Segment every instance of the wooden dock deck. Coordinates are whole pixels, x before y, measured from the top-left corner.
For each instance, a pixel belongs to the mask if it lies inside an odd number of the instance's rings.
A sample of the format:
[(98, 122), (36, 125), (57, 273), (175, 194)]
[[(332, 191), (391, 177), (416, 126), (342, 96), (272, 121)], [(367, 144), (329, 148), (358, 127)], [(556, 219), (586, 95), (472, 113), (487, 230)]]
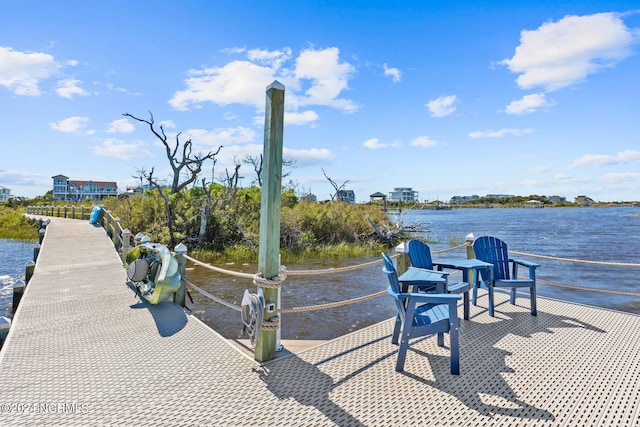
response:
[[(126, 282), (126, 272), (104, 231), (79, 220), (52, 218), (33, 274), (0, 355), (0, 426), (40, 425), (75, 426), (264, 426), (268, 425), (345, 426), (431, 425), (436, 426), (640, 426), (640, 316), (538, 297), (538, 317), (530, 316), (526, 298), (517, 306), (508, 305), (507, 294), (497, 293), (496, 318), (487, 316), (486, 296), (482, 293), (477, 307), (472, 306), (470, 321), (463, 321), (460, 332), (461, 376), (449, 375), (448, 349), (437, 348), (435, 337), (420, 340), (408, 354), (404, 373), (395, 372), (396, 347), (390, 343), (391, 319), (260, 366), (250, 357), (191, 315), (169, 302), (154, 306), (140, 302)], [(386, 287), (386, 278), (380, 273), (380, 289)]]

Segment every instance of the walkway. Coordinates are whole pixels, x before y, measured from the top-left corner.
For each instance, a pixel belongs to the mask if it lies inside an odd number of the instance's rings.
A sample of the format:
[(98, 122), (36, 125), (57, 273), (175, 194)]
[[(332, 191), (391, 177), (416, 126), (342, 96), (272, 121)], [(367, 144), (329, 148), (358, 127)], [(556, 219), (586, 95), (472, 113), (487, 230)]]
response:
[[(103, 230), (77, 220), (52, 218), (38, 262), (0, 356), (0, 426), (36, 425), (81, 426), (263, 426), (270, 425), (341, 426), (426, 425), (590, 426), (603, 425), (640, 426), (640, 316), (538, 298), (538, 317), (529, 316), (525, 297), (515, 307), (508, 304), (506, 295), (498, 293), (497, 318), (487, 316), (485, 296), (481, 297), (470, 321), (464, 321), (461, 330), (461, 376), (450, 376), (447, 350), (436, 347), (434, 338), (422, 339), (408, 355), (404, 373), (394, 372), (396, 348), (390, 342), (391, 320), (380, 323), (261, 367), (218, 334), (171, 303), (152, 306), (140, 302), (126, 283), (126, 273)], [(380, 289), (387, 285), (381, 272)]]

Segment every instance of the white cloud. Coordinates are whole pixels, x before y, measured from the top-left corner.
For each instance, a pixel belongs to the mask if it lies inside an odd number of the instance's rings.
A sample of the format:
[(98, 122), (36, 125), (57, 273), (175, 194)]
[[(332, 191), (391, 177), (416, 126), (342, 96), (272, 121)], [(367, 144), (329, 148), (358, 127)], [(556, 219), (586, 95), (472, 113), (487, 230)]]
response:
[(71, 133), (76, 132), (83, 128), (91, 120), (87, 117), (73, 116), (54, 123), (49, 123), (50, 127), (55, 130), (63, 132)]
[(640, 181), (640, 173), (634, 172), (628, 172), (626, 173), (612, 173), (604, 175), (602, 178), (603, 181), (609, 183), (618, 183), (630, 181)]
[(78, 80), (68, 79), (59, 81), (55, 90), (58, 95), (62, 97), (71, 99), (74, 95), (85, 96), (91, 95), (90, 93), (79, 86), (81, 82)]
[(505, 109), (505, 113), (515, 115), (522, 115), (532, 113), (536, 111), (540, 108), (553, 106), (555, 102), (547, 100), (545, 94), (540, 93), (536, 94), (524, 95), (523, 98), (519, 100), (511, 102)]
[(163, 129), (167, 129), (174, 128), (176, 127), (175, 123), (171, 120), (164, 120), (159, 122), (159, 125), (163, 127)]
[(256, 132), (251, 128), (241, 127), (219, 128), (213, 130), (197, 129), (189, 129), (182, 134), (185, 140), (190, 138), (194, 146), (207, 151), (217, 147), (221, 145), (226, 147), (231, 145), (244, 144), (254, 141), (256, 137)]
[(456, 95), (451, 95), (447, 96), (443, 96), (429, 102), (425, 105), (430, 112), (432, 117), (445, 117), (453, 114), (456, 110), (455, 104), (457, 100)]
[(384, 74), (386, 76), (391, 76), (394, 83), (402, 81), (401, 80), (402, 74), (400, 70), (397, 68), (389, 68), (386, 63), (383, 64)]
[(495, 131), (475, 131), (468, 134), (471, 138), (500, 138), (504, 137), (508, 135), (516, 136), (520, 136), (524, 134), (532, 133), (534, 129), (528, 128), (524, 129), (510, 128), (505, 128)]
[(327, 163), (335, 159), (334, 153), (327, 149), (323, 148), (299, 149), (300, 150), (285, 148), (283, 150), (283, 157), (294, 161), (296, 167), (306, 167), (308, 166)]
[(314, 122), (318, 120), (320, 116), (316, 112), (309, 110), (302, 112), (285, 112), (284, 120), (285, 124), (296, 125), (301, 125)]
[(380, 143), (378, 138), (371, 138), (363, 143), (363, 146), (370, 149), (378, 149), (382, 148), (387, 147), (387, 145)]
[(100, 145), (96, 145), (91, 147), (94, 154), (100, 156), (117, 158), (122, 160), (143, 159), (152, 159), (154, 156), (145, 148), (145, 143), (142, 142), (126, 143), (120, 140), (112, 138), (107, 138)]
[(439, 144), (437, 141), (433, 140), (426, 136), (420, 136), (416, 138), (410, 143), (411, 146), (420, 147), (431, 147), (435, 146)]
[(126, 119), (119, 119), (111, 122), (108, 126), (106, 133), (132, 133), (135, 129), (135, 125), (130, 122)]
[(311, 48), (302, 51), (291, 65), (293, 68), (286, 68), (285, 64), (291, 61), (292, 57), (290, 48), (275, 51), (236, 49), (226, 51), (235, 54), (246, 54), (246, 59), (232, 61), (221, 67), (212, 67), (188, 71), (189, 77), (185, 82), (186, 89), (175, 92), (168, 104), (179, 110), (186, 110), (192, 107), (199, 107), (201, 103), (210, 102), (220, 105), (236, 103), (253, 106), (259, 110), (264, 108), (266, 87), (275, 80), (283, 82), (286, 88), (287, 106), (295, 110), (300, 106), (319, 105), (326, 106), (348, 112), (355, 112), (359, 107), (351, 100), (340, 98), (340, 94), (348, 88), (348, 82), (355, 68), (347, 62), (340, 62), (338, 48), (330, 48), (318, 50)]
[(4, 86), (17, 95), (38, 96), (41, 92), (39, 86), (40, 82), (55, 75), (62, 66), (51, 55), (43, 53), (31, 52), (23, 52), (15, 51), (11, 48), (0, 46), (0, 86)]
[(593, 155), (591, 154), (587, 154), (571, 163), (568, 167), (572, 169), (588, 166), (602, 166), (634, 162), (640, 160), (640, 151), (632, 150), (626, 150), (616, 154), (615, 156), (602, 154)]
[(585, 79), (589, 75), (611, 66), (630, 55), (631, 46), (638, 37), (623, 23), (619, 14), (613, 13), (599, 13), (594, 15), (576, 16), (567, 16), (556, 22), (546, 22), (535, 30), (525, 30), (521, 32), (520, 45), (516, 48), (514, 57), (500, 61), (513, 72), (518, 74), (517, 83), (523, 90), (543, 86), (548, 92), (572, 85)]
[(538, 166), (530, 168), (528, 172), (532, 174), (540, 174), (548, 172), (551, 169), (547, 166)]

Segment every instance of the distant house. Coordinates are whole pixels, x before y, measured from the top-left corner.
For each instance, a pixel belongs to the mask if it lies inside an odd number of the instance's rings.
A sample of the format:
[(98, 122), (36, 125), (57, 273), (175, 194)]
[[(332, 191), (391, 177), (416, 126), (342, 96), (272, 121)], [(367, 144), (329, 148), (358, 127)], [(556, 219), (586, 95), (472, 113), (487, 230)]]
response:
[(547, 198), (547, 201), (550, 201), (548, 202), (553, 203), (566, 202), (566, 197), (563, 197), (555, 195)]
[(450, 203), (453, 204), (457, 204), (466, 202), (480, 199), (480, 196), (476, 195), (471, 195), (473, 196), (455, 196), (450, 199)]
[(575, 203), (581, 206), (589, 206), (594, 203), (596, 203), (592, 199), (584, 195), (580, 195), (576, 197), (575, 198)]
[(409, 187), (405, 187), (401, 188), (396, 188), (391, 192), (389, 194), (389, 200), (393, 201), (410, 202), (418, 202), (418, 192)]
[(12, 197), (10, 193), (10, 189), (2, 186), (0, 186), (0, 202), (4, 202), (9, 200)]
[(525, 207), (530, 208), (542, 208), (544, 207), (543, 202), (536, 200), (530, 200), (525, 203)]
[(309, 193), (304, 194), (299, 197), (299, 200), (302, 201), (317, 202), (317, 197), (316, 195), (309, 192)]
[(53, 190), (52, 195), (55, 201), (80, 201), (90, 199), (96, 201), (101, 201), (104, 197), (117, 196), (117, 182), (70, 180), (68, 176), (61, 175), (52, 176), (53, 182)]
[(339, 190), (337, 193), (337, 199), (338, 201), (342, 201), (350, 204), (354, 204), (355, 202), (355, 194), (353, 190)]

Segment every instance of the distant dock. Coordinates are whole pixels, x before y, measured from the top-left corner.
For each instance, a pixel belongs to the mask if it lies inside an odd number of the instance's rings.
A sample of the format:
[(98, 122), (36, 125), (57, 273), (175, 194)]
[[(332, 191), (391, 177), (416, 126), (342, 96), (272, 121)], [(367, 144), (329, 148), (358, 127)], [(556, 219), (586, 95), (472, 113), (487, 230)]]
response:
[[(462, 322), (460, 331), (461, 375), (450, 376), (448, 348), (438, 348), (433, 337), (416, 342), (408, 354), (404, 373), (394, 372), (397, 347), (391, 344), (392, 319), (381, 319), (381, 323), (260, 365), (253, 358), (171, 301), (154, 306), (140, 301), (127, 283), (126, 272), (105, 231), (84, 221), (52, 217), (36, 264), (0, 356), (0, 426), (44, 425), (75, 426), (131, 425), (140, 426), (241, 426), (296, 425), (331, 426), (434, 425), (584, 426), (609, 425), (640, 426), (640, 316), (538, 297), (538, 317), (531, 316), (525, 299), (515, 307), (507, 303), (508, 294), (497, 293), (496, 318), (488, 317), (486, 294), (481, 292), (478, 306), (471, 306), (471, 320)], [(381, 272), (380, 289), (386, 286)]]

